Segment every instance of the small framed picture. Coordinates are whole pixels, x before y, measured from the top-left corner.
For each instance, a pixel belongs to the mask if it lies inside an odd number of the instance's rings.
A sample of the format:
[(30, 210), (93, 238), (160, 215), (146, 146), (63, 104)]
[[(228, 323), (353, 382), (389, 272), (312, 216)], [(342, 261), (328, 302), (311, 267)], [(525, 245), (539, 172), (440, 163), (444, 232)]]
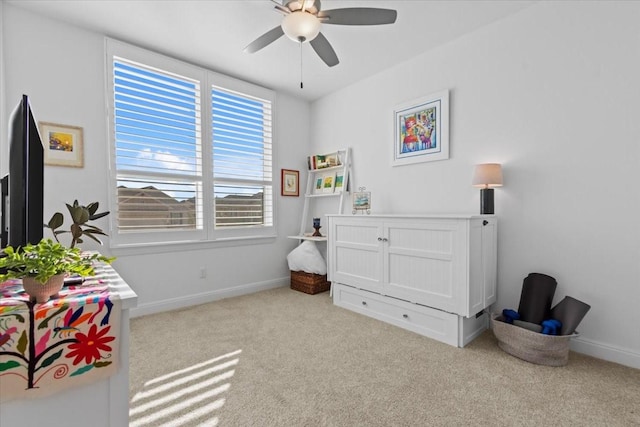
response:
[(39, 122), (40, 132), (44, 148), (44, 163), (47, 165), (75, 167), (83, 168), (83, 128), (75, 126), (66, 125), (44, 122)]
[(339, 193), (343, 191), (344, 183), (344, 179), (345, 177), (343, 172), (340, 172), (336, 174), (334, 192)]
[(335, 182), (335, 177), (336, 177), (335, 173), (328, 173), (323, 175), (323, 182), (322, 186), (323, 190), (323, 193), (332, 193), (334, 192)]
[(369, 214), (371, 210), (371, 192), (361, 190), (353, 193), (353, 209), (352, 213), (355, 214), (360, 211), (360, 212)]
[(281, 169), (281, 196), (299, 196), (299, 171), (295, 170)]
[(322, 176), (316, 176), (315, 178), (315, 182), (313, 192), (314, 194), (318, 194), (323, 192), (323, 185), (324, 177)]

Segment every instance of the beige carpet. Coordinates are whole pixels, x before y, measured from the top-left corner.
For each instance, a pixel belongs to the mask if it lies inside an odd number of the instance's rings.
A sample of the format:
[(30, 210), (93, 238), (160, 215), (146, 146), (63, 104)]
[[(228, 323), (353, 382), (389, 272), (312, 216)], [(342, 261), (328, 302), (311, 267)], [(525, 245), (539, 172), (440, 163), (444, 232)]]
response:
[(568, 366), (556, 368), (535, 365), (512, 357), (499, 349), (491, 332), (487, 332), (463, 349), (458, 349), (358, 314), (333, 306), (327, 293), (311, 296), (284, 288), (223, 300), (187, 309), (133, 319), (131, 326), (130, 426), (427, 426), (477, 425), (506, 426), (640, 426), (640, 371), (571, 352)]

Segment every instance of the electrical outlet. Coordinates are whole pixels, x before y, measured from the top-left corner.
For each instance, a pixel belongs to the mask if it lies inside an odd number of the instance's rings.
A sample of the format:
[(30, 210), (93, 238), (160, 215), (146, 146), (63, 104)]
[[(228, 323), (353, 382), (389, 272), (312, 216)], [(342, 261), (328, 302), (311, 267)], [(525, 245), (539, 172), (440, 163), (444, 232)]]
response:
[(205, 267), (201, 267), (200, 270), (200, 277), (201, 279), (205, 279), (207, 275), (206, 269)]

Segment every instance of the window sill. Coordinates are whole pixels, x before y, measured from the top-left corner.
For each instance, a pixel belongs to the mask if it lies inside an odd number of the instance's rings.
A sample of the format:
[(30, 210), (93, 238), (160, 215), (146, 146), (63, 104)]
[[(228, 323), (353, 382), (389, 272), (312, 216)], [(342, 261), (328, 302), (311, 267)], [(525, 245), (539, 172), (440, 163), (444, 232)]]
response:
[(273, 243), (277, 237), (276, 235), (269, 235), (265, 236), (255, 236), (224, 238), (220, 238), (215, 240), (199, 241), (183, 241), (161, 242), (132, 244), (114, 245), (110, 247), (111, 254), (114, 256), (144, 255), (162, 253), (169, 253), (179, 251), (190, 251), (252, 245)]

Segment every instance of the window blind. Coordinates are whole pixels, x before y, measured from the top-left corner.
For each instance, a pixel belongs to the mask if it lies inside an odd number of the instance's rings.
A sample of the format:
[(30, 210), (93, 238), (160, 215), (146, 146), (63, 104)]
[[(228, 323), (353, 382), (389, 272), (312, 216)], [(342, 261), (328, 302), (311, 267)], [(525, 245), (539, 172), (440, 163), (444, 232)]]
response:
[(212, 85), (211, 91), (213, 184), (215, 216), (215, 228), (258, 225), (269, 226), (273, 225), (272, 164), (272, 105), (270, 101), (253, 97)]
[(201, 133), (200, 83), (194, 80), (117, 57), (113, 57), (114, 99), (115, 162), (117, 185), (117, 224), (119, 232), (177, 229), (203, 229), (202, 189), (203, 179)]

